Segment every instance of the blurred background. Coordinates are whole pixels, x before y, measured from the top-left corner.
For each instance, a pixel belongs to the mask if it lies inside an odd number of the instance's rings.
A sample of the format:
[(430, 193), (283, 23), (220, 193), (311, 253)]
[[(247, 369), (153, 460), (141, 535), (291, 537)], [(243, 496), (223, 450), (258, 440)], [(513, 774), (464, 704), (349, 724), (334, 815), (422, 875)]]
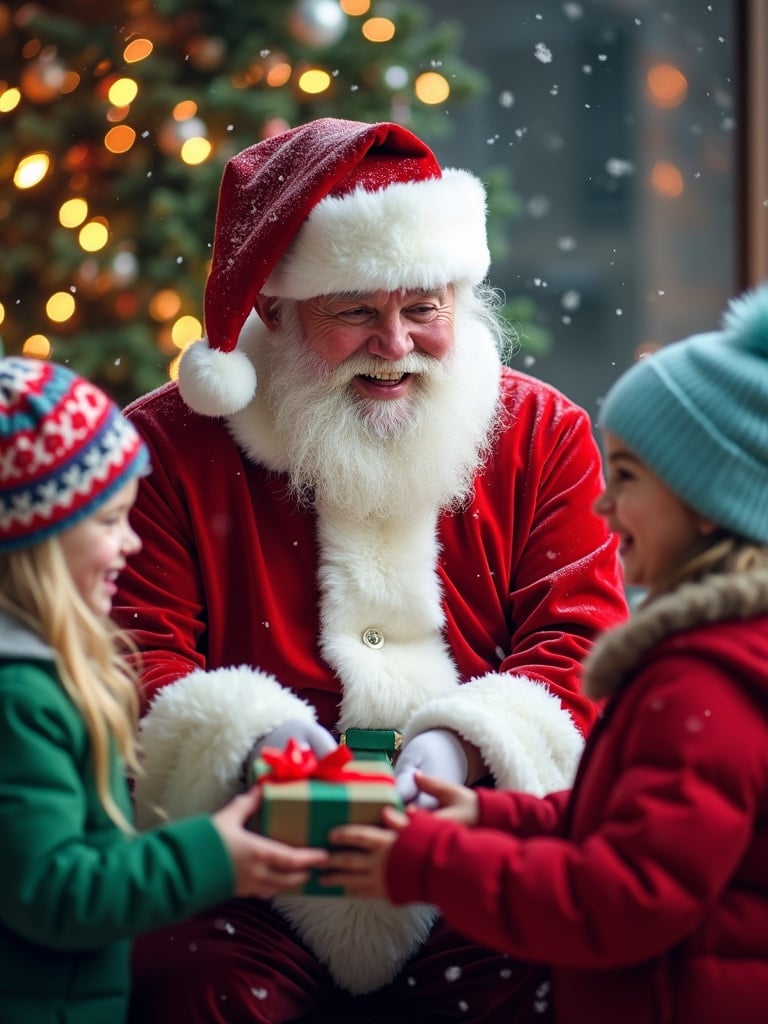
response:
[(729, 296), (763, 277), (768, 199), (765, 147), (768, 14), (762, 0), (420, 0), (253, 0), (72, 0), (12, 3), (0, 2), (0, 331), (6, 351), (55, 358), (98, 381), (122, 404), (173, 376), (180, 350), (203, 332), (202, 305), (221, 171), (229, 156), (264, 137), (319, 116), (398, 121), (425, 138), (444, 164), (469, 168), (487, 183), (493, 262), (490, 282), (505, 293), (505, 314), (520, 343), (511, 363), (559, 386), (594, 415), (606, 386), (640, 353), (717, 324)]

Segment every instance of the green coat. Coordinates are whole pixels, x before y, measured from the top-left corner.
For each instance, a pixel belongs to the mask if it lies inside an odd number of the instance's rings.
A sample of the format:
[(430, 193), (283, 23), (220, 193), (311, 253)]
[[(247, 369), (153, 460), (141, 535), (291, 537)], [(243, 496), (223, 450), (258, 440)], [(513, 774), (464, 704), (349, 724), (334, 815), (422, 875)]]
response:
[[(95, 790), (89, 740), (83, 719), (63, 689), (50, 650), (18, 621), (0, 610), (0, 1021), (4, 1024), (119, 1024), (124, 1018), (128, 995), (130, 937), (172, 922), (233, 895), (234, 875), (228, 854), (209, 818), (200, 816), (164, 826), (137, 836), (126, 836), (105, 814)], [(118, 759), (113, 766), (114, 794), (119, 806), (130, 816), (129, 792)]]

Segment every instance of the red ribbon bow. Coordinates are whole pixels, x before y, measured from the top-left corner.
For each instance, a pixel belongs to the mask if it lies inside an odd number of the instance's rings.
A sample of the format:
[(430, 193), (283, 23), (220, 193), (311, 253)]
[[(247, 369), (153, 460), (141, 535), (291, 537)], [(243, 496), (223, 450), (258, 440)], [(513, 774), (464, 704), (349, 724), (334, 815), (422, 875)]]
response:
[(259, 756), (272, 770), (261, 776), (258, 782), (287, 782), (311, 779), (333, 782), (342, 782), (357, 781), (394, 783), (393, 775), (359, 772), (350, 770), (345, 766), (354, 758), (350, 748), (342, 744), (319, 760), (311, 748), (303, 746), (294, 739), (290, 739), (282, 751), (277, 748), (264, 747)]

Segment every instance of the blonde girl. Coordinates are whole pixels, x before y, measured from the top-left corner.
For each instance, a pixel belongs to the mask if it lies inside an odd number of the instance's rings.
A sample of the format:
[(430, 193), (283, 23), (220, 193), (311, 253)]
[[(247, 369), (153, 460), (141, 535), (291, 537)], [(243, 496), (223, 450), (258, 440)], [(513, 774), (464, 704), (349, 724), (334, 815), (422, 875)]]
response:
[(257, 806), (256, 794), (244, 794), (213, 815), (195, 817), (138, 834), (133, 827), (126, 773), (141, 771), (136, 742), (137, 692), (124, 655), (130, 644), (108, 621), (118, 575), (142, 543), (128, 521), (140, 478), (149, 471), (147, 450), (136, 432), (102, 391), (60, 365), (10, 356), (0, 360), (0, 836), (0, 1020), (5, 1024), (121, 1022), (128, 1008), (129, 938), (235, 895), (266, 898), (300, 884), (326, 856), (325, 852), (276, 845), (244, 828)]

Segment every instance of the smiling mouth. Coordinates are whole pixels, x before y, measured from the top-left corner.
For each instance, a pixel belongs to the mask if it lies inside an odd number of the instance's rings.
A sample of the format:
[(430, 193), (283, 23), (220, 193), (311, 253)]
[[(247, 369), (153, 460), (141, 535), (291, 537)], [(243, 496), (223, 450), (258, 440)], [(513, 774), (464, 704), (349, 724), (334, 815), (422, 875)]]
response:
[(401, 382), (406, 379), (409, 375), (408, 373), (403, 373), (387, 371), (381, 371), (368, 374), (360, 374), (359, 377), (364, 380), (369, 380), (377, 383), (392, 384), (396, 384)]

